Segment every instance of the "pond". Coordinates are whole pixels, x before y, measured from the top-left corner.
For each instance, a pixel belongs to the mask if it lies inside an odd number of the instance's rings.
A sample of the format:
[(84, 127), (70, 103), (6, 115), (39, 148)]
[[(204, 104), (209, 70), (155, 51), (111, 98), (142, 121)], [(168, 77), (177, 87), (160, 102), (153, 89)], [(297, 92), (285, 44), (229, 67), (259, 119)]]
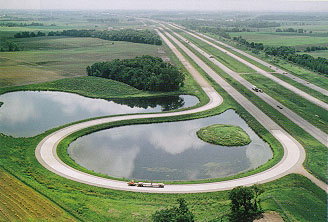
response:
[[(192, 180), (225, 177), (253, 169), (267, 162), (273, 155), (270, 146), (256, 135), (252, 129), (233, 110), (229, 110), (219, 115), (206, 118), (187, 121), (154, 124), (125, 126), (99, 131), (79, 138), (71, 143), (68, 148), (68, 152), (71, 158), (80, 165), (90, 170), (117, 178), (122, 178), (142, 180)], [(240, 147), (227, 147), (209, 144), (201, 140), (197, 137), (196, 133), (200, 128), (214, 124), (230, 124), (240, 126), (250, 137), (252, 141), (250, 144)]]
[(16, 92), (12, 92), (0, 95), (0, 101), (4, 103), (0, 108), (0, 132), (9, 135), (17, 137), (30, 137), (41, 133), (52, 128), (72, 122), (89, 118), (94, 117), (109, 115), (132, 113), (158, 112), (194, 106), (199, 102), (197, 97), (187, 95), (137, 99), (124, 99), (112, 101), (101, 99), (94, 99), (85, 97), (72, 93), (45, 91), (20, 91)]

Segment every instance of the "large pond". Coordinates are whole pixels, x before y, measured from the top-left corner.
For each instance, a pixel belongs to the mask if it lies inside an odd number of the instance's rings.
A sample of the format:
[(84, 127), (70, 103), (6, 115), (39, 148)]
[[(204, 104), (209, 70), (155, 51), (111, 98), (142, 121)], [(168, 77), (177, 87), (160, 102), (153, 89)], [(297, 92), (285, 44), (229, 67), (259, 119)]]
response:
[(0, 132), (9, 135), (20, 137), (28, 137), (33, 136), (55, 127), (72, 122), (98, 116), (132, 113), (157, 112), (164, 111), (188, 107), (196, 105), (199, 101), (197, 97), (185, 95), (143, 99), (128, 99), (111, 101), (102, 99), (93, 99), (70, 93), (45, 91), (19, 91), (0, 95), (0, 101), (4, 103), (0, 108)]
[[(146, 180), (190, 180), (225, 177), (253, 169), (265, 163), (272, 158), (272, 152), (268, 144), (258, 137), (250, 127), (231, 109), (219, 115), (201, 119), (177, 122), (142, 125), (137, 125), (118, 127), (93, 133), (79, 138), (71, 143), (68, 149), (69, 156), (82, 166), (93, 171), (118, 178), (122, 178)], [(199, 139), (196, 134), (199, 129), (205, 126), (216, 124), (230, 124), (239, 126), (248, 133), (252, 141), (249, 145), (238, 147), (227, 147), (209, 144)]]

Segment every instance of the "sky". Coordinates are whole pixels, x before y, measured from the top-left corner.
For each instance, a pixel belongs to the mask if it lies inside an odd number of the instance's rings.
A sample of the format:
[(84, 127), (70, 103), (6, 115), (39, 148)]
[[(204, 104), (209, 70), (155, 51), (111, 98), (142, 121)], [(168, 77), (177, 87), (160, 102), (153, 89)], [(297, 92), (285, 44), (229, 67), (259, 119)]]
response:
[(66, 10), (85, 9), (83, 10), (92, 9), (110, 9), (114, 10), (118, 9), (131, 10), (194, 10), (200, 11), (204, 10), (219, 11), (315, 11), (328, 12), (328, 0), (0, 0), (0, 9), (61, 9)]

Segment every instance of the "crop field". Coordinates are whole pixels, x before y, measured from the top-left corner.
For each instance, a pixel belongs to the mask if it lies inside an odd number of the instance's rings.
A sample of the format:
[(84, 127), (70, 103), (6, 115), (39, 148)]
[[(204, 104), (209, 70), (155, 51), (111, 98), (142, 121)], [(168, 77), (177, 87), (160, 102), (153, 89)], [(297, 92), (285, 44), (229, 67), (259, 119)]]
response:
[(117, 42), (113, 43), (109, 41), (92, 38), (75, 38), (55, 37), (51, 38), (45, 37), (38, 37), (38, 41), (33, 40), (33, 38), (21, 39), (16, 43), (24, 46), (24, 51), (14, 52), (0, 52), (0, 87), (25, 84), (48, 81), (65, 77), (82, 76), (86, 75), (86, 66), (101, 61), (106, 61), (115, 59), (132, 58), (136, 56), (148, 55), (166, 57), (166, 49), (162, 46), (157, 46), (144, 44), (125, 42)]
[(55, 205), (50, 201), (38, 193), (15, 178), (0, 168), (0, 221), (25, 221), (29, 220), (33, 221), (37, 220), (58, 221), (75, 221), (75, 219), (67, 214), (64, 210), (59, 207)]

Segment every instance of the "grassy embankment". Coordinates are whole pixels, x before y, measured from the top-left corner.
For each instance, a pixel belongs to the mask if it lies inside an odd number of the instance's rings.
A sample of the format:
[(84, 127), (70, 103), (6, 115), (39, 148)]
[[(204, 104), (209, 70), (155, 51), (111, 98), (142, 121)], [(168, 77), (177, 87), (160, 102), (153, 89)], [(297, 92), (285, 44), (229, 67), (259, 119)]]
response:
[(204, 141), (209, 143), (214, 144), (225, 146), (243, 146), (248, 144), (252, 141), (251, 140), (248, 135), (243, 129), (238, 126), (227, 125), (220, 124), (216, 124), (202, 128), (201, 129), (197, 131), (197, 136)]
[[(328, 117), (326, 114), (326, 110), (312, 103), (300, 96), (274, 82), (274, 81), (260, 74), (241, 74), (242, 77), (251, 83), (263, 89), (267, 94), (287, 107), (292, 110), (303, 118), (308, 121), (312, 124), (325, 132), (328, 132), (327, 124), (328, 122)], [(191, 41), (200, 47), (205, 51), (215, 56), (216, 59), (223, 63), (223, 60), (215, 55), (218, 53), (222, 53), (221, 51), (185, 33), (183, 35)], [(321, 94), (316, 93), (324, 102), (328, 102), (328, 97)], [(227, 56), (231, 58), (226, 58), (225, 61), (237, 61), (229, 56)], [(233, 66), (229, 65), (233, 62), (226, 62), (228, 68), (233, 69)], [(245, 64), (239, 63), (239, 67), (247, 67)], [(312, 112), (315, 110), (315, 113)]]
[(192, 48), (188, 44), (182, 43), (197, 55), (208, 65), (225, 79), (229, 83), (256, 105), (271, 118), (276, 121), (279, 125), (287, 131), (296, 139), (302, 144), (305, 149), (307, 153), (306, 160), (304, 164), (307, 169), (317, 177), (322, 180), (326, 182), (327, 174), (327, 169), (326, 158), (328, 154), (326, 147), (315, 139), (309, 134), (302, 129), (297, 125), (284, 116), (267, 104), (262, 100), (254, 95), (250, 90), (246, 88), (237, 82), (235, 80), (212, 63), (205, 57)]

